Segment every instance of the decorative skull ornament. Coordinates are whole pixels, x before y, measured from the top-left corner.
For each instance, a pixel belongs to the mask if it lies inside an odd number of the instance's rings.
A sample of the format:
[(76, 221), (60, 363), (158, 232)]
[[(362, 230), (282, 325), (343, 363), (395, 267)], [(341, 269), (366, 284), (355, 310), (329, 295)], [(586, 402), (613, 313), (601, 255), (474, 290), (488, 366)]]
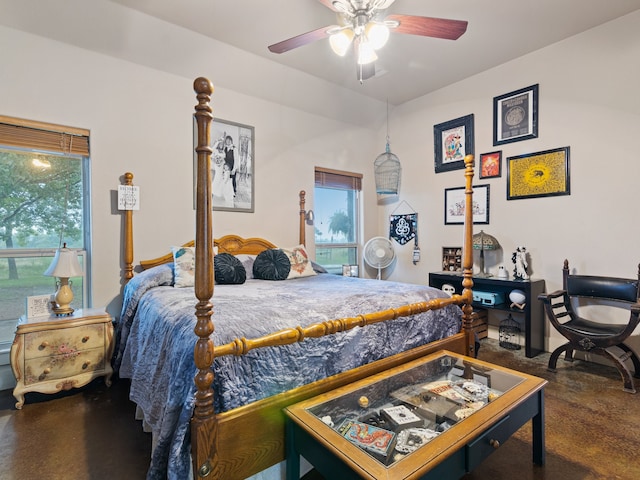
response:
[(451, 297), (454, 293), (455, 295), (455, 289), (452, 285), (448, 284), (443, 284), (441, 289), (447, 294)]

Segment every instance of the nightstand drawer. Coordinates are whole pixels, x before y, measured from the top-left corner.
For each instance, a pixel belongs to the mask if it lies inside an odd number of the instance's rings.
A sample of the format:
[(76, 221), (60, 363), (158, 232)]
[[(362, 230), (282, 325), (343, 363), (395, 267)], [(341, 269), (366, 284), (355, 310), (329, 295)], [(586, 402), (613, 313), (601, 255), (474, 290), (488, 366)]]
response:
[(31, 385), (43, 381), (60, 379), (104, 369), (105, 367), (105, 351), (103, 346), (95, 349), (76, 351), (76, 352), (36, 358), (25, 360), (25, 376), (24, 381), (25, 385)]
[(44, 331), (25, 334), (25, 360), (58, 355), (72, 355), (80, 351), (98, 348), (104, 349), (105, 341), (105, 323), (79, 326), (68, 328), (62, 328), (55, 331)]

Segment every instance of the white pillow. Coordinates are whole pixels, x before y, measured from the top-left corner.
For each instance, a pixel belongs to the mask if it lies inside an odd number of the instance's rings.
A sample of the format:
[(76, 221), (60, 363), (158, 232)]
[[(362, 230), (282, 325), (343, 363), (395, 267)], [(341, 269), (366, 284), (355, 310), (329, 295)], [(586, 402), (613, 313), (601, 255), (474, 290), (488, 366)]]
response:
[(183, 287), (192, 287), (195, 283), (195, 247), (172, 247), (172, 251), (174, 259), (174, 287), (182, 288)]
[(246, 272), (246, 279), (250, 279), (254, 278), (253, 273), (253, 264), (256, 258), (256, 255), (246, 254), (239, 254), (235, 256), (240, 260), (244, 267)]
[(313, 268), (312, 263), (306, 250), (303, 244), (290, 248), (282, 248), (282, 250), (289, 258), (291, 265), (290, 273), (287, 278), (288, 279), (304, 277), (316, 275), (316, 273)]

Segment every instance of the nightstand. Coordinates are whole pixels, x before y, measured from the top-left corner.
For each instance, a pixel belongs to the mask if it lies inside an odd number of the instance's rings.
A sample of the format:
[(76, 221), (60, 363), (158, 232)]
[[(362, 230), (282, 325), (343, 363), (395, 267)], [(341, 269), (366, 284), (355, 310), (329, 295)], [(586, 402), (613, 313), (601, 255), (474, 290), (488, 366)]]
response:
[(17, 400), (16, 408), (21, 409), (24, 403), (24, 394), (28, 392), (38, 392), (48, 394), (83, 386), (98, 377), (105, 376), (105, 384), (110, 387), (113, 371), (110, 362), (113, 350), (113, 326), (111, 316), (102, 309), (80, 309), (69, 316), (61, 317), (56, 316), (29, 318), (24, 316), (19, 320), (10, 355), (11, 364), (17, 383), (12, 393)]

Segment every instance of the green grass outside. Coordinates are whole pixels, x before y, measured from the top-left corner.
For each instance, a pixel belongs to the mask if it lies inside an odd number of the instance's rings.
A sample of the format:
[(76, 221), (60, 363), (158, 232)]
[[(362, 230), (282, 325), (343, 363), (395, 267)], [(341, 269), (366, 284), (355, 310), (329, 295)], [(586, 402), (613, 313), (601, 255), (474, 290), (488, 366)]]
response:
[(342, 274), (342, 265), (357, 265), (357, 258), (355, 260), (354, 249), (348, 248), (316, 248), (316, 262), (323, 266), (331, 273)]
[[(43, 274), (50, 265), (52, 257), (25, 257), (23, 258), (16, 258), (16, 262), (19, 278), (15, 280), (9, 280), (8, 259), (0, 259), (0, 320), (16, 319), (26, 313), (26, 296), (54, 294), (57, 289), (55, 277), (44, 276)], [(72, 304), (73, 308), (81, 308), (82, 302), (83, 281), (82, 277), (72, 279), (72, 288), (74, 295), (74, 300)]]

